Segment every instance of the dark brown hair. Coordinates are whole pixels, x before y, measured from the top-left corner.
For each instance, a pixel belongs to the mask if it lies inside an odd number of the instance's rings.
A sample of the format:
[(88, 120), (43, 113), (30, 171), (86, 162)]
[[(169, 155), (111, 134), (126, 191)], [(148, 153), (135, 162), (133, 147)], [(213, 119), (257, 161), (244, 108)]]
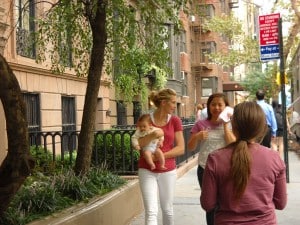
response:
[(256, 98), (259, 100), (263, 100), (265, 96), (265, 92), (262, 90), (258, 90), (256, 93)]
[(140, 116), (137, 121), (137, 125), (141, 122), (145, 122), (143, 121), (150, 123), (151, 125), (151, 119), (150, 114), (144, 114)]
[(225, 94), (221, 93), (215, 93), (211, 95), (210, 95), (207, 101), (207, 116), (208, 114), (207, 119), (210, 120), (212, 116), (212, 115), (210, 111), (210, 105), (214, 98), (222, 98), (224, 101), (226, 106), (229, 106), (229, 103), (227, 98)]

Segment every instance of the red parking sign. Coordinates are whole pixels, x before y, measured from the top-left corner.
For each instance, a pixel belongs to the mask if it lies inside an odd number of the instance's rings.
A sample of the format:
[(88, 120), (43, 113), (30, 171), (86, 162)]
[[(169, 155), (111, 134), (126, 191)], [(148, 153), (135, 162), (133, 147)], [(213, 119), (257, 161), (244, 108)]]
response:
[(279, 33), (278, 22), (280, 18), (280, 13), (273, 13), (275, 14), (271, 14), (259, 16), (259, 22), (260, 44), (261, 46), (279, 44)]

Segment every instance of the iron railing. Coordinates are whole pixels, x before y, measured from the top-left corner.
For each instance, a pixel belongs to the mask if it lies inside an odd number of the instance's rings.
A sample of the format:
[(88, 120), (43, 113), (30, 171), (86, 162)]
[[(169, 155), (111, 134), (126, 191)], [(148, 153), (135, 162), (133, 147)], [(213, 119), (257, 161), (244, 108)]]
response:
[[(135, 131), (134, 126), (128, 126), (126, 127), (114, 127), (114, 129), (98, 131), (93, 134), (95, 135), (92, 156), (92, 165), (104, 167), (113, 172), (120, 175), (133, 175), (137, 174), (137, 163), (139, 155), (131, 146), (131, 138)], [(37, 147), (41, 148), (51, 154), (53, 162), (60, 160), (65, 160), (67, 155), (70, 163), (75, 162), (76, 156), (76, 151), (78, 144), (78, 139), (79, 131), (68, 131), (38, 132), (34, 131), (29, 133), (29, 138), (33, 150)], [(192, 152), (187, 150), (187, 142), (190, 136), (190, 131), (193, 124), (183, 125), (183, 133), (185, 141), (185, 152), (183, 155), (176, 157), (176, 162), (178, 166), (186, 162), (197, 153), (197, 150)]]

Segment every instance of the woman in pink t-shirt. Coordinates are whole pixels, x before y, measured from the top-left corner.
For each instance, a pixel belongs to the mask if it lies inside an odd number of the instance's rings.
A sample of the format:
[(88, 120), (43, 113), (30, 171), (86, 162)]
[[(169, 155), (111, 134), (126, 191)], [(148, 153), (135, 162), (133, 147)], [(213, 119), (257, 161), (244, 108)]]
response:
[[(209, 153), (217, 149), (224, 147), (231, 142), (235, 141), (235, 138), (232, 132), (231, 127), (230, 121), (225, 122), (219, 118), (220, 114), (224, 111), (227, 106), (229, 106), (228, 100), (225, 94), (221, 93), (214, 93), (208, 98), (207, 105), (207, 111), (208, 115), (205, 119), (197, 121), (194, 125), (191, 130), (191, 135), (188, 141), (188, 149), (191, 151), (195, 149), (199, 145), (198, 162), (197, 175), (200, 187), (202, 187), (202, 179), (205, 166), (207, 158)], [(206, 213), (206, 219), (207, 225), (214, 225), (214, 210), (210, 210), (212, 211)]]
[[(143, 199), (145, 214), (145, 225), (157, 225), (158, 207), (158, 201), (162, 209), (163, 225), (174, 225), (173, 210), (173, 204), (175, 188), (175, 183), (177, 175), (176, 172), (176, 164), (175, 157), (184, 154), (184, 143), (182, 122), (178, 116), (172, 115), (176, 108), (176, 93), (174, 90), (166, 88), (157, 92), (152, 92), (149, 97), (150, 100), (156, 107), (153, 113), (150, 113), (152, 124), (155, 127), (161, 128), (163, 134), (159, 131), (155, 131), (138, 140), (140, 147), (142, 148), (151, 142), (152, 140), (164, 135), (164, 140), (161, 149), (163, 151), (165, 159), (165, 169), (160, 169), (160, 167), (156, 165), (156, 169), (152, 170), (144, 157), (140, 157), (138, 165), (139, 167), (138, 172), (140, 187)], [(155, 163), (158, 163), (154, 157)]]
[(275, 209), (283, 209), (286, 205), (287, 201), (286, 178), (285, 164), (276, 152), (259, 144), (266, 132), (267, 128), (265, 121), (265, 114), (259, 105), (254, 102), (244, 102), (235, 106), (231, 122), (232, 126), (232, 130), (235, 135), (237, 140), (228, 146), (213, 152), (209, 154), (204, 172), (202, 188), (200, 200), (202, 208), (208, 211), (216, 208), (215, 219), (215, 225), (230, 225), (234, 224), (253, 225), (277, 225)]

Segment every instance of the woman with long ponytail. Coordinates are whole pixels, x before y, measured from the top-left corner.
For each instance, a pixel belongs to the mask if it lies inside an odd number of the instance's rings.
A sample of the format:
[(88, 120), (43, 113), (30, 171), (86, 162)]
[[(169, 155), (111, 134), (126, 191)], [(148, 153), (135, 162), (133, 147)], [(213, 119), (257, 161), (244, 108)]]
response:
[(216, 208), (215, 219), (215, 225), (243, 224), (244, 225), (277, 225), (275, 209), (283, 209), (286, 205), (287, 201), (285, 164), (276, 152), (259, 144), (263, 138), (267, 130), (264, 113), (259, 105), (254, 102), (244, 102), (235, 106), (231, 122), (232, 126), (232, 130), (237, 140), (226, 147), (210, 153), (208, 157), (203, 177), (203, 181), (201, 195), (200, 199), (202, 208), (208, 211)]

